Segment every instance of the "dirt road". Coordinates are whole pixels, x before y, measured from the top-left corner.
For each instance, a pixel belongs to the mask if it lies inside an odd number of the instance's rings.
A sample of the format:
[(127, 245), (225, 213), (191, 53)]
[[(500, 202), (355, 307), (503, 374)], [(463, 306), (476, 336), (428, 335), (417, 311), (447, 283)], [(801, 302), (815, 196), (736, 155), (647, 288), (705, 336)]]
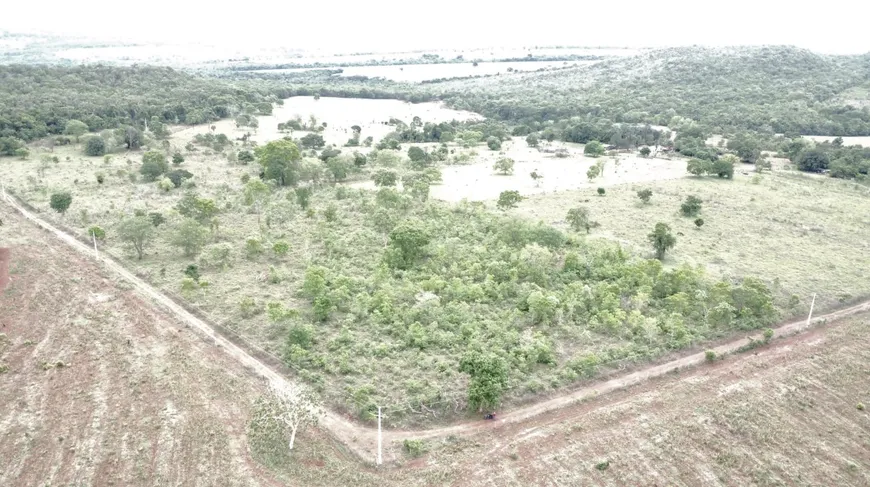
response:
[[(706, 360), (704, 353), (700, 352), (662, 364), (653, 366), (599, 383), (584, 387), (567, 394), (501, 414), (497, 422), (476, 421), (425, 430), (407, 431), (383, 431), (384, 461), (388, 462), (399, 457), (401, 453), (397, 443), (404, 439), (428, 439), (453, 435), (469, 435), (525, 420), (541, 414), (681, 369), (702, 363)], [(167, 296), (114, 261), (103, 256), (95, 257), (93, 249), (29, 211), (9, 195), (0, 194), (2, 200), (38, 226), (50, 232), (76, 250), (102, 262), (106, 269), (113, 271), (131, 284), (142, 294), (171, 312), (195, 331), (210, 340), (234, 359), (260, 377), (292, 388), (299, 387), (295, 381), (279, 373), (218, 333), (211, 325), (190, 313)], [(356, 424), (334, 412), (326, 411), (320, 425), (348, 447), (364, 461), (374, 462), (377, 452), (377, 430)], [(803, 320), (785, 324), (776, 329), (774, 337), (790, 336), (799, 333), (820, 322), (831, 322), (844, 317), (870, 310), (870, 300), (845, 309), (813, 318), (812, 323)], [(713, 348), (718, 355), (727, 355), (748, 344), (748, 338), (741, 338)]]

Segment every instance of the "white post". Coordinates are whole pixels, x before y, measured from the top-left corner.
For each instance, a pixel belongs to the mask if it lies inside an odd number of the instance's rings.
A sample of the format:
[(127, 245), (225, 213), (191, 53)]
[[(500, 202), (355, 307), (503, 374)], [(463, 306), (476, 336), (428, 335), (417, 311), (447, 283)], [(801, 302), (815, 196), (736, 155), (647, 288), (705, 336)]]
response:
[(378, 410), (378, 425), (377, 448), (377, 465), (382, 465), (382, 444), (381, 421), (381, 408), (379, 405)]
[(97, 245), (94, 232), (92, 232), (93, 243), (94, 245), (95, 257), (98, 261), (99, 259), (98, 251), (97, 249)]
[(812, 301), (811, 306), (807, 320), (807, 327), (811, 327), (811, 320), (813, 312), (815, 299), (816, 297), (816, 292), (815, 294), (814, 292)]

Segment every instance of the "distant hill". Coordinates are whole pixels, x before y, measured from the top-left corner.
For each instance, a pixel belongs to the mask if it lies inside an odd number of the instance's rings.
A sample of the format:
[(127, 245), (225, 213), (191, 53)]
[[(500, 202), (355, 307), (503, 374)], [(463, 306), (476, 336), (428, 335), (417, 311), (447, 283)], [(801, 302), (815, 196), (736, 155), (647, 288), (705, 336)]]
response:
[(640, 122), (667, 126), (675, 115), (690, 118), (718, 131), (747, 129), (766, 132), (835, 135), (870, 135), (870, 110), (845, 104), (839, 94), (866, 83), (870, 77), (870, 56), (828, 56), (793, 47), (770, 46), (766, 47), (715, 48), (689, 47), (654, 50), (632, 57), (612, 59), (591, 66), (555, 71), (496, 77), (461, 82), (445, 83), (433, 88), (445, 99), (457, 107), (479, 111), (485, 115), (504, 119), (528, 121), (558, 120), (576, 116), (610, 119), (615, 122)]

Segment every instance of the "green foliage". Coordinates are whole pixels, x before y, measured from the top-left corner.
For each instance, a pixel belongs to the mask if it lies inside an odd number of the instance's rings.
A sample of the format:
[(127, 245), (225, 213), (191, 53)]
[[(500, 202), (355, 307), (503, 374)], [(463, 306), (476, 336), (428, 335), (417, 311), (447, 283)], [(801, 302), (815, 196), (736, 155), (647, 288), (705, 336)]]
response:
[(189, 264), (185, 269), (183, 273), (186, 276), (197, 282), (199, 282), (201, 276), (199, 271), (199, 267), (195, 264)]
[(800, 154), (797, 159), (798, 168), (803, 171), (812, 172), (822, 172), (828, 169), (830, 162), (830, 158), (827, 152), (820, 148), (815, 148), (804, 151)]
[(659, 260), (663, 260), (666, 251), (672, 248), (676, 245), (676, 237), (671, 232), (670, 227), (666, 224), (661, 222), (656, 224), (653, 232), (648, 235), (648, 239), (651, 243), (655, 251), (656, 258)]
[(207, 245), (203, 248), (199, 260), (200, 267), (209, 268), (224, 269), (228, 267), (232, 264), (233, 256), (233, 248), (231, 244), (226, 242)]
[(64, 134), (74, 137), (77, 139), (89, 131), (88, 125), (79, 120), (72, 119), (66, 122), (64, 130)]
[(87, 234), (99, 240), (105, 240), (106, 236), (105, 230), (98, 226), (94, 225), (87, 228)]
[(172, 180), (167, 177), (162, 177), (157, 183), (158, 187), (162, 190), (166, 192), (172, 190), (175, 186), (172, 181)]
[(373, 175), (373, 179), (376, 186), (381, 187), (392, 187), (396, 186), (397, 181), (398, 177), (395, 171), (383, 170), (379, 170)]
[(421, 456), (429, 450), (424, 440), (420, 439), (404, 439), (403, 442), (403, 448), (406, 453), (412, 458), (416, 458)]
[(606, 195), (606, 191), (605, 188), (602, 187), (598, 187), (597, 190), (597, 194), (600, 196), (604, 196)]
[(255, 160), (255, 155), (251, 151), (247, 150), (240, 150), (237, 154), (237, 160), (242, 164), (247, 164)]
[(714, 362), (717, 357), (716, 352), (713, 350), (709, 350), (709, 349), (705, 351), (705, 358), (707, 362)]
[(652, 190), (648, 188), (644, 188), (646, 189), (639, 190), (637, 191), (637, 195), (640, 200), (641, 200), (643, 204), (649, 204), (650, 201), (653, 194)]
[(429, 155), (426, 151), (421, 148), (417, 146), (413, 146), (409, 148), (408, 153), (407, 154), (411, 162), (417, 164), (424, 164), (429, 161)]
[(651, 150), (649, 147), (643, 146), (639, 151), (640, 155), (645, 158), (649, 156), (651, 152)]
[(577, 208), (573, 208), (569, 210), (566, 216), (566, 220), (574, 231), (578, 232), (585, 230), (588, 234), (593, 226), (593, 222), (589, 219), (589, 210), (585, 207), (581, 207)]
[(604, 145), (600, 142), (596, 140), (591, 140), (585, 144), (584, 149), (584, 155), (595, 157), (599, 157), (605, 153), (605, 149)]
[(145, 249), (153, 237), (154, 231), (154, 227), (149, 219), (143, 216), (136, 216), (134, 217), (126, 217), (116, 226), (116, 232), (120, 240), (126, 243), (134, 249), (137, 254), (137, 258), (141, 260), (144, 254)]
[(497, 137), (491, 136), (487, 138), (487, 146), (490, 150), (494, 151), (502, 149), (501, 148), (501, 142)]
[(272, 141), (261, 147), (258, 147), (255, 152), (259, 163), (263, 168), (264, 174), (266, 179), (274, 180), (279, 186), (290, 185), (296, 185), (300, 178), (299, 174), (301, 157), (298, 147), (291, 141), (282, 139)]
[(761, 157), (761, 144), (752, 136), (745, 133), (741, 133), (734, 137), (729, 139), (727, 145), (728, 149), (735, 152), (740, 161), (753, 164)]
[(301, 187), (295, 189), (294, 193), (297, 203), (303, 209), (308, 209), (310, 202), (310, 198), (314, 190), (309, 186)]
[(539, 140), (537, 135), (535, 134), (531, 134), (527, 136), (525, 140), (528, 146), (534, 148), (538, 147), (539, 144)]
[(172, 157), (172, 162), (174, 165), (178, 165), (184, 162), (184, 158), (182, 154), (178, 152), (175, 152)]
[(494, 170), (504, 175), (508, 175), (513, 174), (515, 162), (513, 159), (506, 157), (502, 157), (497, 159), (493, 166), (493, 170)]
[(480, 410), (497, 408), (508, 382), (508, 372), (505, 360), (492, 352), (485, 353), (478, 350), (469, 350), (463, 356), (460, 362), (459, 371), (468, 374), (470, 378), (468, 390), (468, 399), (469, 407)]
[(105, 142), (101, 137), (97, 136), (91, 136), (93, 137), (88, 137), (85, 143), (85, 153), (86, 155), (95, 157), (102, 156), (106, 153), (106, 146)]
[(499, 198), (497, 202), (497, 208), (500, 210), (505, 211), (509, 209), (516, 208), (519, 202), (523, 201), (523, 197), (517, 192), (519, 191), (511, 190), (500, 192)]
[(306, 149), (319, 149), (325, 146), (325, 141), (321, 135), (315, 133), (311, 133), (302, 137), (299, 141), (301, 146)]
[(275, 255), (281, 257), (285, 256), (289, 252), (290, 246), (286, 241), (280, 240), (273, 243), (272, 249)]
[(690, 217), (698, 216), (697, 215), (701, 210), (702, 205), (703, 201), (695, 195), (689, 195), (681, 205), (680, 210), (683, 216)]
[(50, 196), (49, 204), (51, 208), (62, 215), (67, 211), (70, 206), (72, 202), (72, 197), (70, 192), (66, 191), (55, 193)]
[(712, 162), (708, 160), (702, 159), (693, 158), (688, 161), (687, 166), (687, 171), (691, 174), (697, 176), (702, 176), (714, 171)]
[(422, 257), (425, 253), (425, 248), (430, 241), (430, 237), (423, 227), (422, 223), (417, 221), (409, 220), (404, 222), (392, 230), (389, 235), (389, 242), (386, 257), (389, 264), (394, 267), (401, 269), (407, 269), (414, 265), (416, 261)]
[(703, 219), (702, 218), (698, 218), (694, 220), (694, 223), (699, 230), (704, 224), (705, 223)]
[(181, 186), (184, 181), (193, 177), (193, 174), (188, 171), (181, 169), (176, 169), (166, 174), (166, 176), (171, 182), (173, 186), (177, 188)]
[(208, 229), (203, 226), (196, 220), (192, 218), (185, 218), (177, 224), (173, 230), (170, 241), (172, 245), (176, 246), (182, 249), (185, 256), (196, 256), (208, 240), (209, 236)]
[(713, 161), (710, 172), (715, 174), (721, 178), (732, 179), (734, 172), (734, 165), (737, 161), (733, 155), (727, 155), (716, 159), (718, 160)]
[(200, 198), (194, 191), (189, 191), (182, 197), (176, 207), (179, 213), (183, 216), (192, 218), (201, 223), (205, 223), (211, 220), (218, 213), (218, 209), (214, 200), (206, 198)]
[(256, 258), (264, 252), (264, 247), (262, 241), (259, 237), (255, 236), (248, 236), (245, 241), (245, 252), (246, 256), (250, 259)]
[(140, 171), (146, 181), (155, 181), (160, 176), (167, 172), (168, 166), (165, 156), (161, 152), (155, 151), (150, 151), (143, 154), (142, 163)]

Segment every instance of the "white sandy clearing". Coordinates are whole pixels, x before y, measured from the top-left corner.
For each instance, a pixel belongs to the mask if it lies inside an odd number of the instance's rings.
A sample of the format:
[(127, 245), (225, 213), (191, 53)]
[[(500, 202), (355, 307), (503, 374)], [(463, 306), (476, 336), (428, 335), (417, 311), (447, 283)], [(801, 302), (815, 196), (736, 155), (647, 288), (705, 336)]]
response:
[[(870, 137), (866, 136), (842, 136), (844, 146), (859, 145), (866, 147), (870, 147)], [(815, 141), (820, 143), (827, 141), (832, 142), (837, 136), (822, 136), (804, 135), (803, 138)]]
[[(362, 128), (361, 139), (371, 136), (376, 142), (396, 128), (385, 124), (391, 117), (410, 123), (414, 116), (419, 116), (423, 122), (437, 123), (458, 120), (484, 119), (481, 115), (472, 112), (449, 109), (442, 104), (429, 102), (414, 104), (398, 100), (325, 97), (316, 100), (310, 96), (301, 96), (284, 99), (284, 106), (276, 106), (272, 115), (258, 117), (259, 127), (255, 130), (248, 127), (237, 128), (233, 120), (227, 119), (213, 123), (216, 127), (215, 133), (223, 133), (232, 139), (239, 138), (250, 131), (253, 140), (260, 144), (279, 139), (291, 134), (279, 132), (277, 126), (298, 116), (302, 118), (303, 123), (308, 123), (309, 115), (314, 115), (319, 123), (326, 122), (328, 127), (321, 133), (328, 144), (343, 145), (352, 137), (352, 125), (358, 125)], [(182, 128), (174, 133), (173, 138), (184, 144), (198, 134), (209, 132), (209, 124)], [(307, 132), (296, 131), (292, 134), (293, 138), (304, 136)]]

